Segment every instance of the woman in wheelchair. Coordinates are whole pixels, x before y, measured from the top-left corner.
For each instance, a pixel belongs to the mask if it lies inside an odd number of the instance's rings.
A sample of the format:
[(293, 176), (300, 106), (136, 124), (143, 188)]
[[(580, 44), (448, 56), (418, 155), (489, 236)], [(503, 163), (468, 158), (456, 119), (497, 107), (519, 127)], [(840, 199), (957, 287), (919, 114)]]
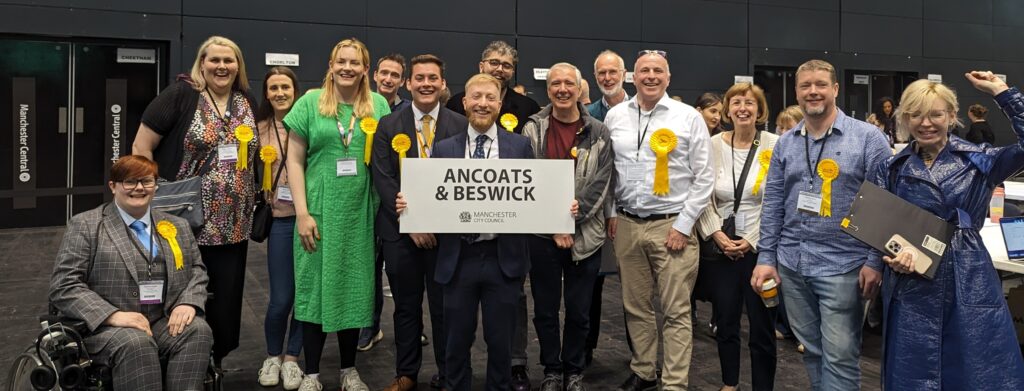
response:
[(186, 220), (149, 208), (156, 188), (157, 164), (145, 157), (132, 155), (120, 158), (111, 168), (109, 186), (115, 201), (72, 217), (63, 238), (51, 280), (49, 301), (63, 316), (83, 320), (91, 333), (84, 337), (86, 348), (95, 362), (112, 368), (114, 390), (202, 390), (213, 339), (209, 326), (201, 316), (207, 296), (207, 275), (193, 234)]

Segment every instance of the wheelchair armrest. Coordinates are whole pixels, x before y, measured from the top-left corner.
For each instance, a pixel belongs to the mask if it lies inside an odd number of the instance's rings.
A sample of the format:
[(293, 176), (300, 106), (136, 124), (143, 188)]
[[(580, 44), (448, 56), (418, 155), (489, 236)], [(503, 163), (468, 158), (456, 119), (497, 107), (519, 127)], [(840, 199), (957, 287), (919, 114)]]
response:
[(91, 332), (87, 324), (84, 320), (67, 317), (58, 314), (48, 313), (50, 314), (40, 315), (38, 319), (41, 322), (46, 322), (50, 325), (61, 324), (72, 329), (80, 335), (80, 336), (85, 337), (91, 334)]

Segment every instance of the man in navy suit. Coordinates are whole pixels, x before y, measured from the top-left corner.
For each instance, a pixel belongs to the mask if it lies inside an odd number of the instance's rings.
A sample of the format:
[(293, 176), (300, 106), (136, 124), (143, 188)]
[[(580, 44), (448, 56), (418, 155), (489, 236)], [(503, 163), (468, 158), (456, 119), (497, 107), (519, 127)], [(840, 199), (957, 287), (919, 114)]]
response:
[(434, 281), (434, 270), (437, 257), (437, 239), (432, 233), (399, 234), (398, 217), (394, 207), (396, 195), (400, 189), (399, 153), (392, 148), (392, 141), (397, 134), (405, 134), (413, 143), (405, 158), (429, 158), (434, 148), (440, 141), (458, 133), (464, 135), (469, 124), (466, 118), (443, 107), (438, 100), (445, 88), (444, 61), (431, 54), (423, 54), (411, 59), (411, 74), (405, 85), (413, 97), (412, 104), (381, 119), (375, 136), (372, 160), (374, 183), (382, 202), (376, 217), (376, 234), (381, 238), (387, 273), (395, 303), (394, 320), (394, 331), (396, 343), (396, 379), (385, 391), (403, 391), (415, 389), (422, 360), (422, 348), (420, 337), (423, 331), (422, 310), (423, 292), (427, 292), (432, 329), (434, 357), (440, 373), (431, 380), (431, 385), (439, 388), (443, 385), (445, 340), (443, 332), (443, 309), (441, 285)]

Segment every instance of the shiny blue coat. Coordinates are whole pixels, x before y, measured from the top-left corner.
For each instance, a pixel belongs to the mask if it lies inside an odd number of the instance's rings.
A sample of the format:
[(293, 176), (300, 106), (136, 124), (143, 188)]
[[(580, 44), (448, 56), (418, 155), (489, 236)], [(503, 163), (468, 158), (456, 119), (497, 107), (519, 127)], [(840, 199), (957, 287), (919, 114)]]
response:
[(914, 151), (914, 143), (879, 166), (872, 180), (896, 195), (945, 219), (958, 227), (939, 264), (934, 280), (930, 281), (919, 276), (895, 273), (891, 268), (885, 267), (882, 289), (884, 311), (883, 382), (885, 390), (1024, 390), (1024, 364), (1000, 280), (978, 231), (985, 221), (992, 192), (996, 186), (1024, 167), (1024, 96), (1015, 87), (996, 96), (997, 102), (1009, 118), (1018, 139), (1018, 144), (998, 148), (987, 144), (975, 145), (953, 135), (929, 169)]

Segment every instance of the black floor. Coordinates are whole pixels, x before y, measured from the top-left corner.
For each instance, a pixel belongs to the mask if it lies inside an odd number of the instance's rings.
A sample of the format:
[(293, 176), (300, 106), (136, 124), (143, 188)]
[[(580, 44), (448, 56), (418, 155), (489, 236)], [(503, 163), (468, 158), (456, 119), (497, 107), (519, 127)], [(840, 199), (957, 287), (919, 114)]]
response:
[[(45, 311), (48, 282), (64, 228), (0, 230), (0, 323), (6, 332), (0, 333), (0, 379), (4, 379), (0, 386), (7, 387), (7, 372), (14, 358), (29, 345), (39, 329), (36, 317)], [(262, 390), (256, 380), (259, 367), (266, 355), (263, 324), (268, 294), (265, 246), (252, 242), (249, 252), (241, 335), (241, 347), (225, 359), (224, 366), (228, 373), (225, 384), (227, 390)], [(618, 278), (610, 277), (605, 284), (601, 341), (595, 353), (594, 365), (585, 372), (588, 388), (597, 391), (612, 390), (629, 375), (629, 351), (625, 342)], [(385, 388), (394, 376), (394, 353), (391, 314), (393, 307), (389, 298), (385, 303), (382, 328), (385, 334), (384, 340), (375, 348), (358, 356), (357, 367), (364, 381), (374, 390)], [(721, 384), (716, 344), (705, 328), (696, 327), (689, 383), (692, 390), (717, 390)], [(807, 390), (808, 384), (801, 357), (793, 341), (780, 341), (776, 390)], [(863, 390), (879, 390), (880, 338), (866, 332), (861, 365), (863, 372)], [(322, 365), (322, 379), (326, 390), (336, 390), (338, 386), (338, 352), (334, 338), (330, 337)], [(537, 362), (539, 347), (531, 324), (529, 334), (530, 375), (536, 389), (544, 373)], [(476, 389), (483, 385), (486, 351), (479, 331), (473, 357)], [(427, 390), (430, 375), (437, 371), (428, 349), (424, 355), (424, 367), (421, 372), (420, 389)], [(749, 356), (744, 345), (741, 381), (741, 389), (750, 389)], [(702, 324), (706, 324), (711, 305), (699, 303), (698, 314)]]

